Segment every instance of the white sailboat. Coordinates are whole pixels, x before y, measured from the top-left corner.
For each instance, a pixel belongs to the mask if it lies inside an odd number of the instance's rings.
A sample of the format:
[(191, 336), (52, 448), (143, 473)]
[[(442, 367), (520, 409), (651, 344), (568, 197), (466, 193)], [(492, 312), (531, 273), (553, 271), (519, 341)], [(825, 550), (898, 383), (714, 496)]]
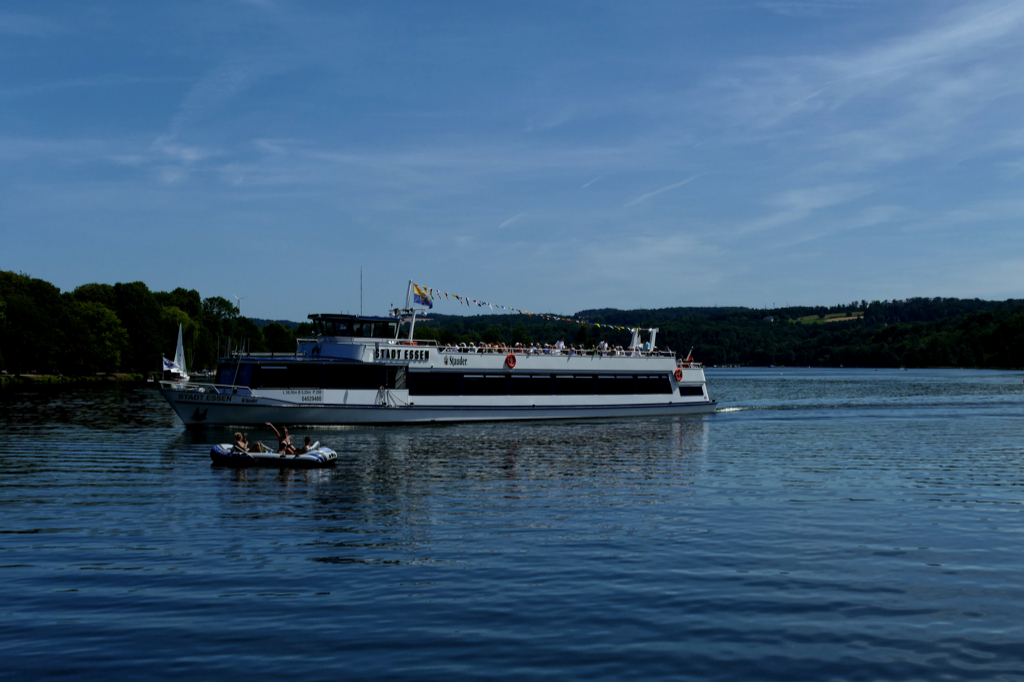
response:
[(182, 382), (187, 382), (191, 379), (187, 371), (183, 345), (183, 334), (182, 325), (179, 324), (176, 352), (173, 361), (163, 358), (163, 369), (165, 377), (165, 381)]

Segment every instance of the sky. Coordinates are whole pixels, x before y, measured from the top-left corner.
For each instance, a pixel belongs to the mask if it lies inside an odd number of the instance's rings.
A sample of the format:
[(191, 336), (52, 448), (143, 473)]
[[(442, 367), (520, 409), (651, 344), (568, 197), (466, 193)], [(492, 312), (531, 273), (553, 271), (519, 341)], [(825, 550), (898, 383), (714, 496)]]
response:
[[(364, 313), (381, 314), (404, 300), (408, 281), (514, 308), (563, 314), (591, 308), (818, 305), (924, 296), (995, 299), (1024, 298), (1024, 2), (920, 0), (720, 0), (700, 2), (321, 2), (206, 0), (199, 2), (8, 2), (0, 6), (0, 270), (20, 271), (69, 291), (82, 283), (143, 281), (154, 291), (183, 287), (239, 301), (244, 316), (299, 320), (313, 312), (359, 312), (361, 270)], [(456, 314), (467, 310), (442, 301), (434, 311)]]

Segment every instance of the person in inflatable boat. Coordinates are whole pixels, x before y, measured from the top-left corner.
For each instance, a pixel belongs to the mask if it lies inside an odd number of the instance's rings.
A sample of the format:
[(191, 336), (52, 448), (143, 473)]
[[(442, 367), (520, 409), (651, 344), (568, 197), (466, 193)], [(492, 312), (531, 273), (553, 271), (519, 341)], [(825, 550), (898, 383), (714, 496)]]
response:
[(265, 424), (270, 427), (276, 434), (278, 441), (278, 448), (277, 452), (280, 454), (289, 454), (293, 455), (297, 453), (291, 442), (290, 436), (287, 427), (282, 427), (282, 431), (280, 433), (269, 421)]

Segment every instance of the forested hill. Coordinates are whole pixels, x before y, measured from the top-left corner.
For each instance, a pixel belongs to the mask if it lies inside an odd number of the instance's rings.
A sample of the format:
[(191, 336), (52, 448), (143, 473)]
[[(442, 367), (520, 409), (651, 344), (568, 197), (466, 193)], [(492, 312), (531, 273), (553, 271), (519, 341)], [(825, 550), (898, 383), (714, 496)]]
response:
[[(695, 358), (705, 364), (876, 367), (972, 367), (1015, 368), (1024, 366), (1024, 300), (994, 301), (916, 298), (900, 301), (861, 301), (843, 305), (765, 310), (736, 307), (688, 307), (625, 311), (610, 309), (583, 310), (573, 317), (582, 324), (546, 314), (454, 316), (431, 313), (416, 328), (416, 337), (446, 342), (553, 343), (559, 339), (588, 348), (603, 340), (615, 345), (628, 345), (630, 332), (609, 327), (659, 327), (658, 346), (685, 356), (692, 346)], [(84, 284), (66, 293), (49, 283), (23, 274), (0, 271), (0, 368), (11, 373), (60, 373), (71, 376), (114, 371), (149, 372), (159, 369), (161, 356), (172, 356), (180, 324), (190, 369), (212, 367), (220, 351), (243, 342), (249, 350), (291, 352), (297, 337), (311, 333), (310, 324), (244, 318), (233, 303), (220, 296), (203, 297), (194, 289), (177, 288), (168, 292), (151, 291), (144, 283)]]
[(687, 307), (629, 310), (603, 309), (583, 310), (576, 314), (579, 319), (605, 319), (611, 324), (655, 326), (663, 322), (673, 322), (686, 317), (706, 317), (714, 320), (731, 319), (761, 319), (768, 315), (787, 319), (798, 319), (816, 315), (822, 317), (838, 314), (862, 313), (867, 323), (892, 324), (902, 322), (931, 322), (964, 315), (978, 311), (988, 311), (997, 312), (1024, 308), (1024, 299), (1009, 299), (1005, 301), (986, 301), (978, 299), (934, 298), (912, 298), (906, 300), (858, 302), (843, 305), (808, 307), (787, 307), (768, 310), (739, 307)]
[(159, 370), (162, 356), (173, 357), (180, 324), (189, 368), (212, 367), (219, 350), (244, 342), (254, 351), (292, 351), (295, 347), (294, 333), (276, 322), (261, 326), (240, 315), (234, 303), (218, 296), (202, 298), (196, 290), (181, 288), (168, 292), (151, 291), (144, 283), (85, 284), (65, 293), (48, 282), (18, 273), (0, 271), (0, 368), (13, 374), (38, 373), (74, 376), (116, 371), (145, 373)]
[(684, 355), (693, 347), (695, 358), (707, 364), (875, 367), (985, 367), (1014, 368), (1024, 366), (1024, 300), (986, 301), (976, 299), (914, 298), (905, 300), (861, 302), (819, 307), (789, 307), (770, 310), (737, 307), (640, 309), (634, 310), (597, 309), (580, 311), (574, 317), (587, 325), (554, 321), (543, 315), (523, 316), (491, 315), (467, 317), (432, 315), (428, 324), (436, 328), (436, 337), (443, 341), (463, 340), (516, 342), (526, 339), (549, 343), (563, 336), (567, 341), (589, 345), (603, 339), (613, 344), (628, 344), (629, 333), (593, 325), (659, 327), (658, 345)]

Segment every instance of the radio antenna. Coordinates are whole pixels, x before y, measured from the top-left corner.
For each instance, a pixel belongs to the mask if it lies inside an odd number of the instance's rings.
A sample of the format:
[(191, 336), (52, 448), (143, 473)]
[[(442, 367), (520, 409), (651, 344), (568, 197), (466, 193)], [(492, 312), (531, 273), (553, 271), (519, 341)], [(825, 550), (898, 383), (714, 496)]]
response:
[(361, 266), (360, 271), (360, 317), (363, 313), (363, 270)]

